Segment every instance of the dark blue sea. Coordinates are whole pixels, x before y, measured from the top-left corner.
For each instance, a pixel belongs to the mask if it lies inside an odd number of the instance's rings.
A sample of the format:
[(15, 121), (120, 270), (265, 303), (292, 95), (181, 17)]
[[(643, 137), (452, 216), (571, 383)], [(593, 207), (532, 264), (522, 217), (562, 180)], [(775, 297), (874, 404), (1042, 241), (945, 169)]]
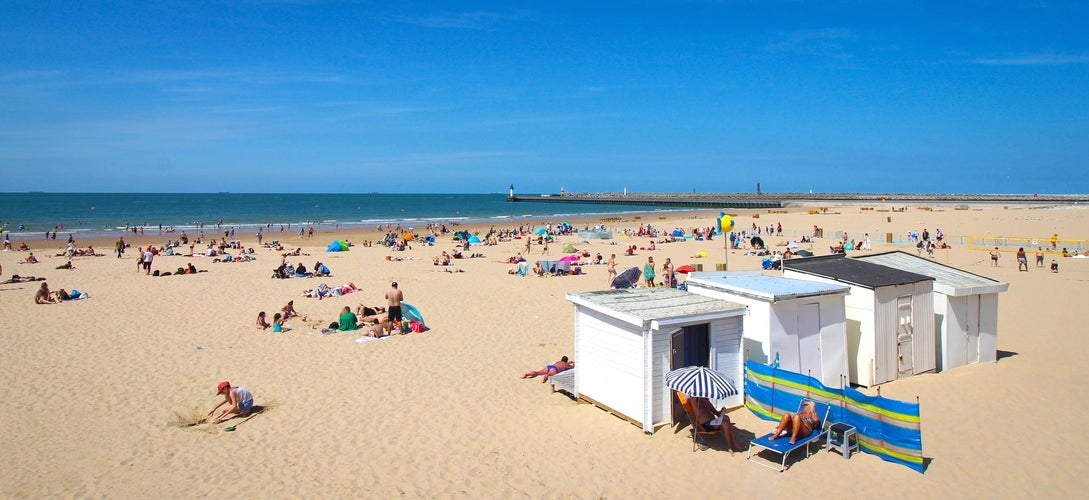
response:
[(493, 223), (500, 227), (516, 226), (527, 220), (546, 220), (559, 222), (570, 217), (670, 210), (654, 207), (568, 204), (564, 203), (506, 202), (506, 194), (261, 194), (208, 193), (204, 194), (124, 193), (0, 193), (0, 223), (12, 237), (34, 237), (56, 229), (61, 236), (70, 233), (86, 237), (100, 237), (122, 234), (127, 227), (140, 226), (157, 231), (159, 227), (191, 231), (198, 228), (233, 227), (244, 229), (267, 225), (284, 226), (314, 225), (315, 229), (371, 227), (388, 223), (420, 227), (429, 222), (454, 223)]

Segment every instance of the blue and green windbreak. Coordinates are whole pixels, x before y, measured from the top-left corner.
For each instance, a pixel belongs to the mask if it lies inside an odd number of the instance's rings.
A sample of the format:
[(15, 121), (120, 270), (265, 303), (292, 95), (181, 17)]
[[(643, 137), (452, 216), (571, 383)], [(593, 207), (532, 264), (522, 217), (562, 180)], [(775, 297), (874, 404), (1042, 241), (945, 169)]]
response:
[(918, 404), (899, 401), (879, 396), (869, 396), (849, 387), (843, 388), (827, 388), (815, 378), (747, 360), (745, 374), (745, 405), (761, 419), (778, 421), (785, 412), (796, 411), (801, 400), (807, 398), (826, 403), (831, 406), (829, 421), (849, 424), (857, 428), (861, 450), (878, 456), (884, 460), (901, 464), (924, 473), (924, 461), (922, 453), (921, 424)]

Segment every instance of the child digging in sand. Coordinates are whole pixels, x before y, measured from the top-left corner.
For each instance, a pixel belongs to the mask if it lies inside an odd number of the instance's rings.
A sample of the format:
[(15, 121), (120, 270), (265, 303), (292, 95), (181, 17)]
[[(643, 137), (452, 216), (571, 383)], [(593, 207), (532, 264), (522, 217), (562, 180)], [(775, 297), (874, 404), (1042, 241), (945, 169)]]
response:
[(217, 424), (238, 416), (243, 417), (248, 415), (253, 408), (254, 401), (251, 393), (243, 387), (232, 387), (228, 381), (219, 382), (217, 394), (224, 396), (224, 401), (221, 402), (208, 413), (208, 418), (218, 409), (226, 404), (231, 405), (224, 409), (221, 413), (213, 422)]

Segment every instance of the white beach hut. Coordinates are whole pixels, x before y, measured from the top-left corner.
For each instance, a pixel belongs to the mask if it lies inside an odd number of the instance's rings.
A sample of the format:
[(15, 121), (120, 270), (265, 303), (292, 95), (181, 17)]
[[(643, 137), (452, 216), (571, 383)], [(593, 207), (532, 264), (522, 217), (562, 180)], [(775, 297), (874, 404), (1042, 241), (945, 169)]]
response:
[[(705, 366), (725, 374), (740, 385), (743, 379), (743, 365), (741, 349), (743, 305), (670, 288), (640, 288), (576, 293), (565, 297), (575, 305), (574, 359), (578, 363), (574, 375), (575, 397), (590, 402), (640, 426), (645, 433), (653, 433), (658, 426), (670, 424), (684, 414), (664, 382), (665, 372), (686, 366)], [(716, 406), (739, 406), (743, 403), (740, 395), (716, 402)]]
[(852, 289), (845, 299), (850, 383), (866, 386), (872, 386), (936, 369), (936, 335), (934, 330), (932, 293), (934, 278), (836, 254), (818, 257), (787, 259), (782, 262), (784, 277), (847, 285)]
[(691, 273), (685, 282), (689, 292), (743, 304), (749, 309), (743, 320), (744, 341), (743, 346), (746, 359), (766, 364), (777, 361), (780, 368), (814, 377), (829, 387), (841, 387), (848, 378), (848, 357), (846, 332), (845, 299), (850, 290), (848, 285), (822, 283), (813, 281), (763, 275), (758, 271)]
[(935, 281), (933, 297), (935, 329), (938, 333), (937, 364), (941, 371), (972, 363), (997, 361), (997, 342), (999, 293), (1007, 291), (1009, 284), (938, 263), (934, 260), (898, 251), (886, 253), (867, 255), (859, 259), (932, 277)]

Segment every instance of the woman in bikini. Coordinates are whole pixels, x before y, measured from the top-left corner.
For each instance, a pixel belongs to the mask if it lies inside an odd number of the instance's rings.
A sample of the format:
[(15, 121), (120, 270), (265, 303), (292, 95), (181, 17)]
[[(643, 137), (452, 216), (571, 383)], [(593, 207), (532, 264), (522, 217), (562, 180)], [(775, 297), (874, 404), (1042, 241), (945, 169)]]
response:
[(360, 303), (357, 307), (356, 312), (361, 321), (367, 321), (367, 318), (375, 317), (386, 312), (386, 308), (381, 306), (370, 307)]
[(527, 372), (520, 378), (534, 378), (538, 376), (542, 376), (542, 383), (547, 382), (548, 378), (562, 372), (574, 368), (574, 362), (569, 360), (568, 356), (564, 356), (554, 364), (550, 364), (541, 370)]
[(806, 400), (802, 405), (801, 409), (797, 414), (785, 413), (774, 433), (769, 439), (774, 440), (782, 435), (789, 426), (791, 430), (790, 433), (791, 438), (789, 443), (794, 445), (799, 437), (808, 437), (814, 429), (819, 428), (820, 424), (820, 418), (816, 415), (814, 402), (810, 400)]

